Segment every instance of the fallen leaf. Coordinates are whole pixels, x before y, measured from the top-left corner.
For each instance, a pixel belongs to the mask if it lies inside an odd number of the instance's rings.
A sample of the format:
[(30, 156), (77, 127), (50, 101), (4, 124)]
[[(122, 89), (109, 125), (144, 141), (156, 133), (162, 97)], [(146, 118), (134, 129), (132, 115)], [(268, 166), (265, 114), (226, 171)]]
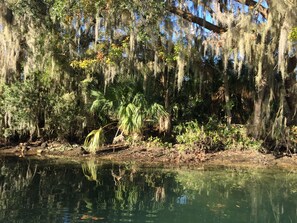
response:
[(81, 220), (86, 220), (90, 218), (90, 216), (88, 215), (83, 215), (81, 218)]

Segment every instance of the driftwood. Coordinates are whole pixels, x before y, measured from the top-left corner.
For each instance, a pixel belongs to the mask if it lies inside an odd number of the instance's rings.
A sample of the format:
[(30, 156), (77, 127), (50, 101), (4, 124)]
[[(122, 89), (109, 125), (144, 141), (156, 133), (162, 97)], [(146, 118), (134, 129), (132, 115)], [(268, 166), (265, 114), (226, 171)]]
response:
[(129, 145), (125, 144), (110, 144), (112, 145), (107, 145), (101, 149), (96, 153), (106, 153), (118, 151), (123, 150), (129, 148)]

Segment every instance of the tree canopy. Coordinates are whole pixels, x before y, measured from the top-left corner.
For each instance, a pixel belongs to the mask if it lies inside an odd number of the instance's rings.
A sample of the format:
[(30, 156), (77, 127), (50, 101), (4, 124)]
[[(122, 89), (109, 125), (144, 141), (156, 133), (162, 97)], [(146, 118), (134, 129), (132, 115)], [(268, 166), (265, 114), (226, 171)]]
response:
[[(186, 121), (197, 120), (202, 123), (207, 123), (210, 117), (227, 124), (244, 124), (254, 138), (267, 140), (274, 145), (287, 145), (290, 130), (297, 122), (296, 48), (297, 4), (295, 0), (287, 1), (265, 0), (214, 0), (210, 1), (172, 0), (125, 1), (115, 0), (19, 0), (0, 0), (0, 19), (1, 109), (1, 131), (5, 138), (64, 137), (71, 139), (78, 138), (99, 127), (115, 121), (123, 134), (142, 133), (145, 127), (156, 128), (169, 134), (173, 126)], [(122, 113), (131, 107), (136, 116)], [(157, 106), (159, 110), (149, 113), (149, 106)], [(133, 118), (139, 127), (128, 127)], [(128, 120), (128, 126), (124, 126), (123, 120)], [(152, 114), (160, 114), (152, 119)]]

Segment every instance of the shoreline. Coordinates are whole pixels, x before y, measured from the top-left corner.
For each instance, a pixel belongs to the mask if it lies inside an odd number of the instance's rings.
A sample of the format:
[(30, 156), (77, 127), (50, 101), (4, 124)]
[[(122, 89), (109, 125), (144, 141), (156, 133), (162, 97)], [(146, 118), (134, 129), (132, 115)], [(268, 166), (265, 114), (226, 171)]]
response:
[[(297, 169), (297, 155), (277, 157), (271, 154), (264, 154), (254, 150), (244, 150), (244, 151), (233, 149), (223, 151), (211, 153), (205, 153), (202, 160), (193, 160), (190, 153), (188, 159), (186, 158), (176, 161), (176, 159), (168, 159), (165, 154), (165, 158), (156, 153), (156, 156), (152, 156), (150, 152), (139, 155), (133, 156), (131, 159), (137, 163), (152, 165), (161, 165), (165, 167), (181, 168), (182, 167), (197, 169), (206, 166), (222, 166), (226, 167), (259, 168), (278, 168), (293, 169)], [(109, 161), (113, 161), (122, 162), (129, 161), (130, 155), (125, 152), (122, 154), (105, 154), (99, 158), (108, 159)]]
[(149, 166), (160, 166), (174, 168), (178, 168), (185, 167), (198, 169), (204, 166), (217, 166), (236, 167), (259, 168), (278, 168), (293, 169), (297, 168), (297, 155), (293, 154), (289, 156), (285, 154), (277, 157), (270, 153), (262, 153), (256, 150), (250, 149), (243, 150), (233, 149), (209, 153), (202, 151), (189, 150), (185, 151), (179, 151), (175, 149), (171, 149), (159, 147), (155, 147), (151, 148), (144, 145), (133, 146), (123, 145), (111, 145), (104, 147), (104, 149), (97, 152), (97, 154), (87, 154), (81, 145), (65, 143), (52, 142), (48, 144), (46, 148), (38, 144), (29, 145), (26, 151), (22, 153), (20, 147), (21, 146), (4, 146), (0, 147), (0, 156), (13, 156), (21, 158), (26, 158), (31, 157), (35, 158), (48, 159), (70, 160), (81, 161), (92, 159), (121, 163), (134, 163), (138, 165)]

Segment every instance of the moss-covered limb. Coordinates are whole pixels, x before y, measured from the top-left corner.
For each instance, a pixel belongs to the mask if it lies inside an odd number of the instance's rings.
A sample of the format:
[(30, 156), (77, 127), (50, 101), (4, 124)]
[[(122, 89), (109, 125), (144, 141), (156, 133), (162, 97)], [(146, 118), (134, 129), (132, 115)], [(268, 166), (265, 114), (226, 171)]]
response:
[(198, 17), (191, 13), (187, 11), (184, 11), (174, 6), (170, 6), (169, 8), (168, 6), (168, 11), (174, 14), (179, 16), (188, 21), (191, 22), (195, 23), (207, 29), (216, 33), (221, 33), (226, 31), (227, 30), (223, 27), (220, 27), (209, 22), (202, 18)]

